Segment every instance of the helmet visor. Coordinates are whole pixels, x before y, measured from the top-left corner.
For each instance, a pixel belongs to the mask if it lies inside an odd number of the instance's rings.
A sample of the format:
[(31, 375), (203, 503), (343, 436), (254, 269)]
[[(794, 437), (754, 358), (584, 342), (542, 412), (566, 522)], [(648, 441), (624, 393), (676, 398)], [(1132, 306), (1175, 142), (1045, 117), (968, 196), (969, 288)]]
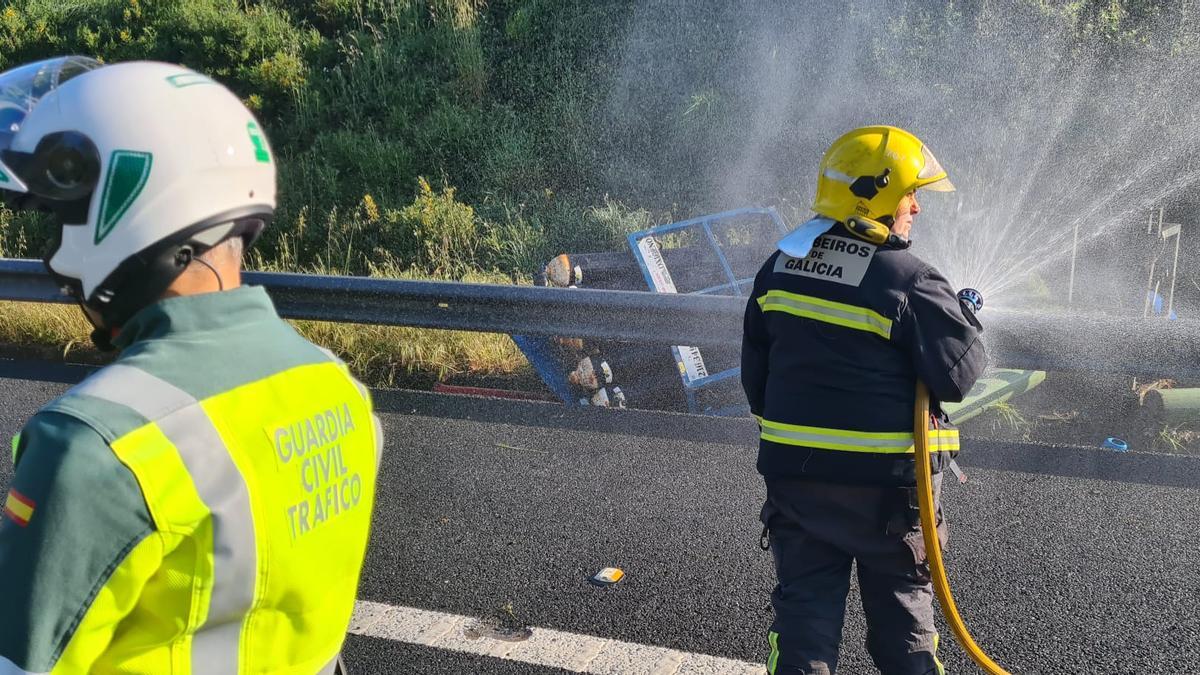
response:
[(21, 192), (30, 192), (29, 182), (13, 164), (21, 164), (20, 160), (12, 158), (11, 146), (26, 117), (44, 96), (75, 76), (99, 68), (102, 64), (88, 57), (76, 56), (65, 56), (23, 65), (0, 74), (0, 189)]
[(921, 151), (924, 164), (917, 176), (917, 187), (934, 191), (946, 192), (955, 191), (955, 187), (948, 178), (947, 173), (930, 150), (922, 144)]

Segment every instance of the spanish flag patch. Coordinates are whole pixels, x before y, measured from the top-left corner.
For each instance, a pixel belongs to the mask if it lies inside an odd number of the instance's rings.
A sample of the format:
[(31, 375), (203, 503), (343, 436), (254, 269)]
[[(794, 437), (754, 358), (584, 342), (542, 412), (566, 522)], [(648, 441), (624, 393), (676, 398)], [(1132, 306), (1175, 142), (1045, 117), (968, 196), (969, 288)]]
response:
[(13, 489), (10, 490), (5, 501), (4, 512), (7, 516), (17, 524), (23, 527), (27, 526), (33, 515), (35, 506), (35, 502)]

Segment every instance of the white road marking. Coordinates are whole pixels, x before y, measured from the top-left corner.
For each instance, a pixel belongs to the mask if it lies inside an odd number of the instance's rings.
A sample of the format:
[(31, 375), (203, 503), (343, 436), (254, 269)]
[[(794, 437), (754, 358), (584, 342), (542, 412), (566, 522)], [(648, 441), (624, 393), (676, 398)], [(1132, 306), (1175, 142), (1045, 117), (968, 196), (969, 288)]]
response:
[(453, 651), (475, 654), (597, 675), (763, 675), (765, 665), (681, 651), (541, 628), (532, 628), (531, 638), (519, 642), (467, 637), (465, 630), (476, 618), (367, 601), (358, 601), (348, 630), (351, 634), (380, 638)]

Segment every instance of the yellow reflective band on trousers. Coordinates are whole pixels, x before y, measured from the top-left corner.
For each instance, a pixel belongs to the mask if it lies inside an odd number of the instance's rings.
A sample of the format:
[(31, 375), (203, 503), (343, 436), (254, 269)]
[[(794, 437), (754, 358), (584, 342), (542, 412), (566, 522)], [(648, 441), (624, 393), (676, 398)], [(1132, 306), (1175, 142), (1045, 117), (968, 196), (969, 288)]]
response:
[(60, 664), (94, 662), (94, 669), (139, 672), (221, 673), (284, 671), (323, 672), (338, 655), (353, 609), (374, 499), (377, 436), (369, 403), (340, 363), (328, 362), (297, 367), (201, 400), (140, 369), (120, 364), (104, 368), (74, 391), (130, 407), (152, 422), (111, 443), (114, 452), (137, 477), (156, 529), (124, 560), (88, 610)]
[(769, 642), (771, 647), (771, 651), (767, 663), (767, 672), (771, 675), (775, 675), (780, 654), (778, 646), (778, 633), (770, 630), (769, 635)]
[(821, 298), (774, 289), (759, 297), (757, 301), (763, 312), (776, 311), (844, 327), (873, 333), (886, 339), (890, 338), (892, 321), (880, 314), (867, 308), (827, 300)]
[[(776, 443), (837, 451), (882, 454), (912, 454), (914, 441), (912, 432), (869, 432), (787, 424), (761, 419), (761, 438)], [(959, 433), (957, 429), (935, 429), (930, 431), (930, 452), (958, 451), (959, 447)]]
[(940, 638), (940, 634), (936, 633), (935, 632), (933, 640), (933, 657), (937, 670), (938, 675), (945, 675), (945, 670), (944, 665), (937, 656)]

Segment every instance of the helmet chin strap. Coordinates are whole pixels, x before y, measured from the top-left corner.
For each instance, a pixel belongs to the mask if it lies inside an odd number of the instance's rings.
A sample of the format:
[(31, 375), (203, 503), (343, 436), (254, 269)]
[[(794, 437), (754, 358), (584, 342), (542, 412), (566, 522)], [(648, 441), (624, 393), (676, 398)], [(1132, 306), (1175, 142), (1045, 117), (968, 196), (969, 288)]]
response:
[(80, 301), (81, 310), (93, 328), (89, 337), (94, 346), (101, 352), (112, 352), (118, 350), (113, 341), (120, 329), (103, 325), (103, 319), (95, 311), (88, 311), (87, 305)]
[(114, 329), (112, 329), (96, 326), (89, 336), (95, 347), (102, 352), (112, 352), (117, 350), (116, 346), (113, 342), (114, 334)]
[(877, 245), (897, 249), (908, 249), (911, 245), (911, 241), (892, 232), (889, 226), (878, 220), (857, 216), (852, 216), (846, 219), (845, 225), (850, 232), (864, 240)]

